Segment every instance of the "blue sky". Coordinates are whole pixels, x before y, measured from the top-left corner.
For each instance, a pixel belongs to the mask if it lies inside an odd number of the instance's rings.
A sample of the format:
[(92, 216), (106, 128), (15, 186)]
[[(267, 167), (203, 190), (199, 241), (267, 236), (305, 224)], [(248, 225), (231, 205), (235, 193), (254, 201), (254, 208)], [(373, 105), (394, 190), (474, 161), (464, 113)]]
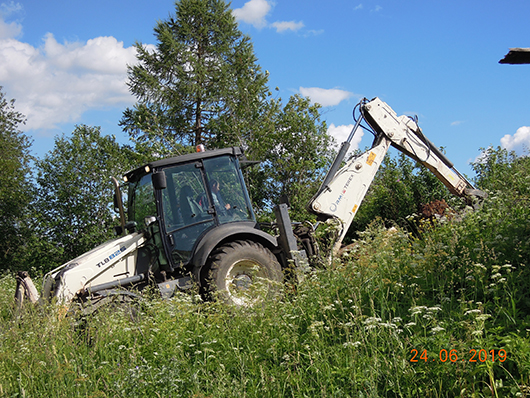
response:
[[(469, 163), (479, 155), (479, 148), (499, 145), (522, 152), (530, 143), (530, 65), (503, 65), (497, 62), (513, 47), (530, 47), (530, 2), (526, 0), (495, 1), (387, 0), (350, 1), (338, 0), (233, 0), (231, 5), (242, 31), (251, 37), (259, 64), (270, 73), (270, 89), (279, 88), (279, 96), (286, 101), (293, 94), (300, 93), (323, 105), (323, 117), (334, 136), (340, 141), (348, 134), (352, 124), (351, 111), (360, 98), (380, 97), (399, 114), (417, 115), (424, 133), (433, 143), (446, 149), (448, 156), (460, 171), (472, 175)], [(131, 1), (122, 0), (62, 1), (22, 0), (0, 2), (0, 84), (8, 98), (15, 98), (17, 110), (28, 116), (23, 130), (34, 138), (34, 153), (40, 157), (52, 148), (54, 135), (72, 132), (76, 124), (100, 125), (104, 133), (116, 135), (122, 142), (126, 139), (118, 125), (123, 110), (135, 102), (126, 87), (126, 65), (136, 61), (133, 43), (156, 44), (153, 29), (157, 20), (166, 19), (174, 10), (174, 2), (169, 0)], [(366, 135), (358, 145), (362, 148), (371, 144), (370, 136)]]

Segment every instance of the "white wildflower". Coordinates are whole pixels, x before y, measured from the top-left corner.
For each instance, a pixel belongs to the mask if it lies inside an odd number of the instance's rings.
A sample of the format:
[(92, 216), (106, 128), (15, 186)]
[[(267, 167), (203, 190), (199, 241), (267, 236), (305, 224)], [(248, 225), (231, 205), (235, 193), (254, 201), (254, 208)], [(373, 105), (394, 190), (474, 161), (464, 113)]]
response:
[(364, 324), (373, 324), (378, 323), (382, 321), (382, 319), (378, 317), (370, 317), (363, 321)]
[(430, 307), (429, 306), (428, 311), (430, 311), (433, 312), (431, 311), (437, 312), (435, 311), (440, 311), (442, 310), (441, 307), (437, 306), (432, 306), (434, 307)]
[(435, 334), (441, 331), (444, 331), (445, 329), (441, 327), (437, 326), (438, 327), (435, 327), (431, 329), (431, 333)]
[(412, 314), (412, 315), (416, 315), (420, 314), (424, 311), (428, 309), (427, 308), (426, 306), (417, 306), (410, 309), (408, 310), (413, 313)]
[(514, 267), (510, 264), (506, 264), (501, 267), (505, 269), (506, 269), (507, 272), (511, 272), (515, 267)]
[(357, 347), (361, 345), (361, 342), (359, 341), (355, 341), (357, 342), (347, 342), (343, 343), (343, 347), (347, 348), (348, 347)]

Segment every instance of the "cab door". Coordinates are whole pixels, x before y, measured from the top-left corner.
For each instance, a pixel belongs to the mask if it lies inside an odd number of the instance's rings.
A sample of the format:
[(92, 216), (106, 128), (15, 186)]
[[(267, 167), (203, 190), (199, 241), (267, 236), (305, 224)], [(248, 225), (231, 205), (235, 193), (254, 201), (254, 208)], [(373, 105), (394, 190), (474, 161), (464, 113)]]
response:
[(198, 161), (166, 168), (162, 171), (166, 174), (167, 188), (161, 191), (161, 221), (163, 222), (169, 254), (174, 267), (180, 267), (188, 263), (192, 255), (196, 242), (206, 231), (216, 225), (215, 215), (209, 204), (202, 161)]

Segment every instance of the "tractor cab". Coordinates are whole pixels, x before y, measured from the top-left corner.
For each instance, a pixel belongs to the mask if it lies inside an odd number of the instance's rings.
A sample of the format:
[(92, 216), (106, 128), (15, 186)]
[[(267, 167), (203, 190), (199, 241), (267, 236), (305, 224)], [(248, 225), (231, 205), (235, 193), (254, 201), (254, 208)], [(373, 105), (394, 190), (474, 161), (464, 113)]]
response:
[(236, 230), (257, 229), (257, 224), (239, 164), (239, 158), (242, 154), (240, 148), (228, 148), (185, 155), (152, 162), (128, 173), (125, 177), (129, 183), (128, 200), (128, 220), (139, 226), (150, 223), (154, 231), (154, 241), (159, 250), (159, 261), (162, 268), (172, 271), (184, 267), (190, 262), (199, 267), (202, 260), (194, 257), (198, 249), (205, 244), (204, 240), (216, 230), (223, 227), (227, 232)]

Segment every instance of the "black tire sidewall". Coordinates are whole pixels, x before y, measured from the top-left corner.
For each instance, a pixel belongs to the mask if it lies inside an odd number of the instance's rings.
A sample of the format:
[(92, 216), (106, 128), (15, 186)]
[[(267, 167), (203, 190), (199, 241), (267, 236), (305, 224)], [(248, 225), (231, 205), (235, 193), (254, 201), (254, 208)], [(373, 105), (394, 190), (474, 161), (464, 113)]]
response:
[[(259, 269), (258, 273), (271, 282), (267, 284), (267, 292), (264, 299), (268, 300), (275, 296), (278, 292), (283, 281), (283, 275), (281, 267), (276, 258), (271, 251), (259, 243), (248, 241), (236, 241), (227, 244), (215, 250), (210, 257), (208, 272), (207, 289), (211, 294), (214, 293), (220, 294), (222, 299), (229, 304), (240, 305), (231, 295), (229, 291), (230, 276), (229, 275), (234, 265), (242, 262), (250, 262)], [(251, 275), (252, 271), (247, 274)]]

